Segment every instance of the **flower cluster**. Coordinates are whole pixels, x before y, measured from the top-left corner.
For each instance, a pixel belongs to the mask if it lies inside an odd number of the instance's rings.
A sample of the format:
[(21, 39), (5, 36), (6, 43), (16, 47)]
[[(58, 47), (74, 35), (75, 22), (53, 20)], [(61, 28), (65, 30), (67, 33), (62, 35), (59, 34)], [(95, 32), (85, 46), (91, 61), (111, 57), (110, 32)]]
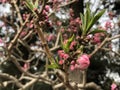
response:
[(81, 55), (76, 61), (75, 63), (74, 59), (72, 62), (71, 60), (70, 70), (72, 71), (76, 69), (85, 70), (87, 69), (90, 64), (89, 56), (85, 54)]
[(93, 37), (93, 42), (97, 44), (101, 43), (101, 37), (100, 33), (96, 33)]
[(67, 60), (70, 56), (63, 51), (64, 50), (60, 50), (59, 49), (58, 54), (60, 58), (59, 63), (61, 66), (63, 64), (65, 60)]
[(105, 24), (105, 26), (106, 30), (114, 28), (114, 26), (113, 22), (109, 21), (108, 20)]

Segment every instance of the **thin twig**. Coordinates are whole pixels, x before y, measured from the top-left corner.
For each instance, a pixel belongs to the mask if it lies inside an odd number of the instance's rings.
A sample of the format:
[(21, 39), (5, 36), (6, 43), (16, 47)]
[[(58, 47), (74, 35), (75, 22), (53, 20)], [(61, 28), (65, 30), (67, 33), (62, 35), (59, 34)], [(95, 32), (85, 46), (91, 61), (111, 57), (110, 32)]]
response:
[(79, 89), (80, 88), (81, 89), (92, 88), (92, 90), (102, 90), (100, 86), (93, 82), (89, 82), (88, 84), (87, 82), (84, 88), (82, 84), (79, 84), (77, 85)]
[(38, 81), (38, 78), (34, 79), (29, 82), (21, 88), (17, 90), (26, 90), (36, 82)]
[(60, 34), (60, 30), (57, 35), (57, 38), (55, 43), (55, 47), (57, 47), (59, 42), (61, 32)]
[(82, 71), (83, 77), (83, 87), (85, 87), (86, 83), (86, 77), (87, 79), (86, 75), (86, 71)]
[(17, 86), (21, 88), (22, 87), (24, 86), (18, 81), (18, 79), (11, 75), (4, 73), (0, 73), (0, 77), (7, 79), (13, 80)]
[(13, 46), (16, 42), (21, 33), (22, 32), (25, 25), (28, 21), (29, 17), (28, 17), (24, 23), (22, 25), (20, 29), (20, 31), (19, 29), (16, 35), (12, 41), (10, 43), (8, 47), (8, 51), (10, 52)]
[(18, 17), (20, 21), (21, 26), (23, 24), (23, 20), (18, 6), (16, 3), (18, 2), (16, 0), (12, 0), (13, 3), (17, 13)]
[(64, 4), (60, 5), (59, 4), (59, 8), (67, 6), (77, 1), (78, 0), (73, 0), (71, 1), (70, 1)]
[(107, 48), (101, 48), (101, 49), (106, 51), (110, 51), (114, 53), (120, 57), (120, 53), (116, 52), (111, 49)]
[(64, 86), (70, 90), (75, 90), (72, 85), (71, 85), (67, 79), (69, 78), (65, 76), (67, 75), (64, 71), (57, 69), (55, 71), (58, 78), (64, 85)]
[(89, 55), (90, 57), (94, 55), (97, 51), (105, 45), (108, 40), (108, 37), (106, 37), (102, 43)]
[(114, 36), (110, 38), (109, 37), (107, 41), (110, 41), (117, 38), (120, 38), (120, 34)]
[(53, 63), (53, 57), (52, 53), (51, 53), (46, 41), (45, 36), (44, 38), (44, 34), (41, 27), (38, 23), (39, 22), (36, 23), (38, 27), (37, 30), (37, 32), (42, 43), (44, 47), (45, 51), (46, 54), (51, 63)]
[(50, 82), (50, 81), (43, 77), (39, 75), (32, 74), (24, 70), (19, 63), (16, 58), (15, 58), (12, 54), (10, 58), (13, 60), (11, 60), (20, 71), (26, 75), (34, 78), (38, 78), (38, 76), (40, 80), (41, 78), (41, 80)]
[(107, 43), (105, 42), (108, 42), (112, 40), (120, 37), (119, 33), (118, 35), (113, 36), (115, 37), (110, 37), (109, 39), (109, 35), (105, 38), (101, 44), (89, 55), (91, 57), (92, 56), (100, 49)]

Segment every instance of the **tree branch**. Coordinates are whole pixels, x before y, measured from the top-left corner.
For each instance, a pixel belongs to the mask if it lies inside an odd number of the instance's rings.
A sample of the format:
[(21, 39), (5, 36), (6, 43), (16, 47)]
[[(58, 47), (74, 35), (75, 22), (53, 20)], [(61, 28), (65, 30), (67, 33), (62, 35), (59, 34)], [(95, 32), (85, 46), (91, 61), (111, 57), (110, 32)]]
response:
[(18, 81), (18, 79), (11, 75), (4, 73), (0, 73), (0, 77), (7, 79), (13, 80), (16, 85), (21, 88), (22, 87), (24, 86)]

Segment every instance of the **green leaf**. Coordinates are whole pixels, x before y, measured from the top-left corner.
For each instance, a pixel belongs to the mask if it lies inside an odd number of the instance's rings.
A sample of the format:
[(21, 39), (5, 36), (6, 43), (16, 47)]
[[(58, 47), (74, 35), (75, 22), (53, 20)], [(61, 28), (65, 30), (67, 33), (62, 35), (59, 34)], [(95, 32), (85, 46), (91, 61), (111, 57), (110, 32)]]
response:
[(64, 48), (63, 45), (64, 47), (63, 42), (63, 38), (61, 33), (60, 38), (62, 50)]
[(86, 29), (87, 21), (88, 16), (87, 18), (87, 10), (86, 13), (84, 15), (84, 21), (83, 25), (84, 25), (83, 29), (83, 33), (85, 33)]
[(64, 46), (66, 54), (67, 52), (68, 54), (69, 50), (70, 45), (74, 38), (74, 33), (71, 38), (70, 37), (65, 45)]
[(91, 29), (94, 24), (98, 21), (100, 17), (104, 14), (105, 10), (102, 10), (102, 11), (98, 13), (98, 14), (94, 16), (88, 25), (86, 31), (87, 32)]
[(26, 0), (26, 3), (25, 3), (30, 10), (32, 11), (34, 9), (34, 5), (32, 1), (30, 0)]
[(91, 31), (87, 34), (92, 34), (101, 33), (105, 33), (106, 31), (107, 30), (102, 30), (96, 29)]
[[(33, 3), (32, 0), (26, 0), (26, 3), (25, 3), (30, 10), (35, 14), (36, 14), (34, 10), (36, 7)], [(36, 6), (37, 4), (37, 2), (38, 0), (36, 2)]]
[(57, 64), (58, 62), (59, 64), (59, 60), (58, 56), (55, 58)]
[(87, 7), (84, 17), (84, 26), (83, 31), (83, 35), (85, 35), (87, 30), (86, 29), (88, 25), (88, 24), (90, 21), (91, 17), (91, 13), (89, 7)]
[(84, 17), (82, 13), (80, 13), (80, 17), (82, 22), (82, 27), (81, 28), (83, 32), (84, 26)]
[(74, 33), (71, 38), (69, 38), (67, 43), (70, 47), (70, 43), (73, 41), (74, 37)]
[(87, 11), (88, 21), (87, 19), (88, 23), (89, 23), (92, 17), (92, 15), (91, 11), (89, 7), (89, 5), (87, 5)]
[(45, 66), (48, 68), (55, 69), (59, 68), (59, 65), (55, 63), (53, 63), (50, 65)]
[(63, 41), (62, 34), (61, 37), (61, 46), (62, 48), (65, 52), (66, 53), (70, 52), (69, 51), (69, 49), (70, 45), (74, 38), (74, 33), (71, 38), (70, 37), (65, 45)]
[(38, 8), (39, 2), (39, 0), (36, 0), (35, 3), (34, 7), (35, 5), (35, 8)]

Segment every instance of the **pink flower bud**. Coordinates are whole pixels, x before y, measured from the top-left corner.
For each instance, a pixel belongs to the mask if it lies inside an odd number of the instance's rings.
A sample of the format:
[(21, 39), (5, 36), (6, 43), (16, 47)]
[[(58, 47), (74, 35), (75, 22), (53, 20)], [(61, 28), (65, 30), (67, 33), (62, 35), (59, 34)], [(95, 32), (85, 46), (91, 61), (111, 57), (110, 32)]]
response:
[(77, 59), (77, 64), (79, 65), (79, 69), (83, 70), (87, 69), (90, 64), (89, 56), (85, 54), (82, 54), (84, 55), (80, 55), (82, 56)]
[(47, 14), (46, 10), (43, 10), (42, 14), (46, 16)]
[(74, 16), (74, 12), (72, 8), (70, 10), (70, 16)]
[(93, 42), (96, 43), (100, 43), (101, 42), (100, 37), (96, 36), (94, 36)]
[(74, 41), (70, 44), (70, 49), (73, 50), (77, 43), (78, 42)]
[(108, 29), (108, 28), (112, 29), (114, 26), (114, 25), (111, 21), (107, 21), (105, 24), (105, 28)]
[(33, 25), (33, 21), (28, 22), (30, 23), (26, 23), (26, 26), (30, 28), (33, 28), (34, 24)]
[(56, 37), (52, 34), (50, 34), (47, 39), (48, 42), (54, 40), (55, 38)]
[(26, 31), (22, 31), (20, 35), (20, 38), (24, 37), (28, 34), (27, 33)]
[(100, 44), (101, 42), (101, 34), (100, 33), (96, 33), (93, 37), (93, 42), (97, 44)]
[(60, 60), (59, 63), (60, 65), (64, 64), (64, 60)]
[(65, 40), (67, 40), (68, 36), (68, 34), (63, 34), (64, 41)]
[(62, 58), (63, 58), (64, 54), (64, 51), (63, 50), (59, 50), (58, 53), (59, 57)]
[(23, 14), (22, 17), (23, 15), (23, 20), (26, 20), (28, 16), (28, 14)]
[(76, 69), (80, 69), (80, 65), (76, 63), (75, 66)]
[(50, 6), (48, 5), (47, 6), (46, 4), (45, 9), (47, 12), (50, 10)]
[(60, 25), (61, 27), (62, 23), (61, 21), (57, 21), (56, 23), (59, 27)]
[(29, 28), (32, 28), (33, 26), (32, 22), (31, 24), (30, 22)]
[(63, 59), (67, 60), (69, 57), (69, 55), (68, 54), (64, 54), (63, 57)]
[(59, 54), (64, 53), (64, 51), (62, 50), (58, 50), (58, 54), (61, 55)]
[(26, 62), (23, 67), (24, 70), (28, 70), (30, 66), (31, 65), (27, 62)]
[(65, 51), (61, 50), (60, 50), (59, 49), (58, 54), (61, 59), (67, 60), (69, 57), (69, 55), (63, 52)]
[(75, 70), (75, 66), (74, 65), (70, 65), (70, 69), (71, 71)]
[(82, 23), (80, 19), (81, 18), (76, 18), (75, 21), (77, 24), (82, 24)]
[(114, 82), (111, 86), (111, 90), (118, 90), (117, 87), (117, 86)]
[(72, 65), (75, 65), (75, 61), (73, 59), (71, 62)]

